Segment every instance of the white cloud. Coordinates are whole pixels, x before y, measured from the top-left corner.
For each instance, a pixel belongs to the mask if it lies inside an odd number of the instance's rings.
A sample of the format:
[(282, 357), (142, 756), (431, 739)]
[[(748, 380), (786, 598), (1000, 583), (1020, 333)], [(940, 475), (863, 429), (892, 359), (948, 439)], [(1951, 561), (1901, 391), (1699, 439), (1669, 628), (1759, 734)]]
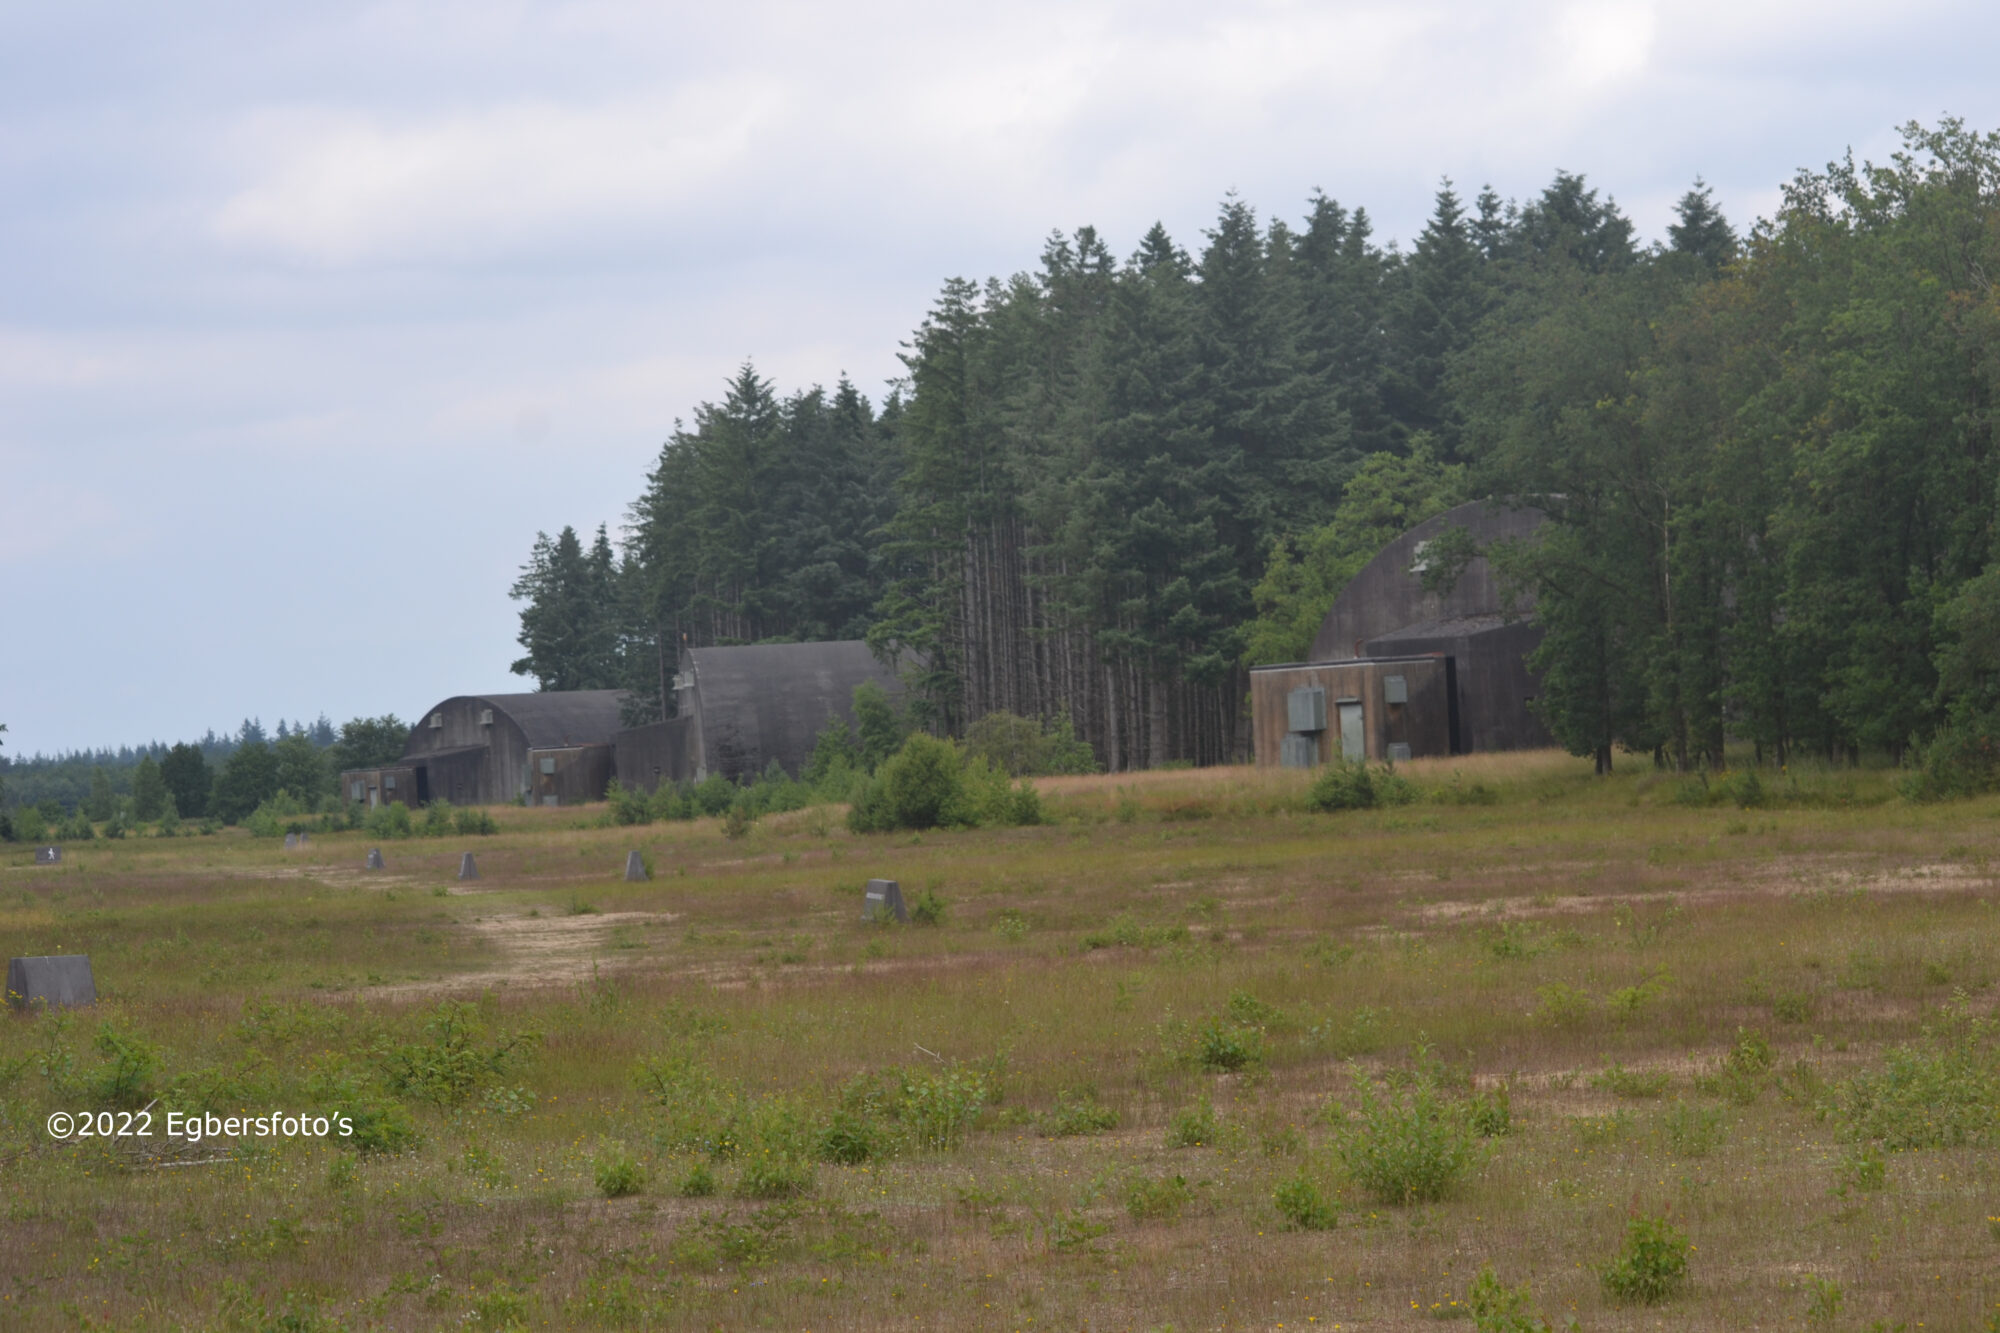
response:
[(744, 162), (759, 126), (773, 120), (787, 94), (774, 80), (751, 78), (693, 83), (665, 95), (576, 107), (543, 101), (519, 102), (429, 118), (396, 119), (373, 113), (318, 111), (263, 112), (246, 134), (264, 168), (256, 182), (227, 199), (214, 220), (219, 236), (322, 262), (369, 260), (454, 262), (586, 232), (603, 221), (633, 215), (692, 214), (713, 203), (716, 179)]
[(1566, 74), (1588, 88), (1630, 78), (1646, 69), (1658, 27), (1654, 4), (1614, 0), (1611, 4), (1595, 0), (1569, 7), (1560, 17), (1558, 35), (1565, 54)]

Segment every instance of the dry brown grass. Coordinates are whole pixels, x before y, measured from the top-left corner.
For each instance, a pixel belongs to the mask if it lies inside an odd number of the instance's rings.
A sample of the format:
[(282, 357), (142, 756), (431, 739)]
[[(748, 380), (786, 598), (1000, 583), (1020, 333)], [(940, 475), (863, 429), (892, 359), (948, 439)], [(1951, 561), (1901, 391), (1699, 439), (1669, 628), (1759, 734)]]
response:
[[(1528, 755), (1405, 765), (1419, 784), (1489, 783), (1497, 805), (1424, 804), (1332, 817), (1302, 810), (1303, 775), (1236, 769), (1061, 779), (1040, 784), (1062, 823), (1030, 829), (856, 838), (808, 811), (767, 821), (734, 843), (712, 821), (625, 829), (578, 827), (579, 811), (496, 811), (503, 833), (476, 843), (483, 880), (456, 884), (457, 841), (390, 844), (390, 876), (360, 873), (361, 835), (318, 838), (302, 857), (240, 836), (86, 846), (51, 873), (13, 848), (0, 861), (0, 933), (13, 953), (90, 952), (106, 1000), (61, 1033), (46, 1015), (0, 1023), (0, 1144), (9, 1204), (0, 1262), (0, 1326), (231, 1327), (1293, 1328), (1428, 1327), (1488, 1261), (1552, 1317), (1594, 1329), (1799, 1327), (1810, 1275), (1844, 1285), (1841, 1327), (1979, 1328), (1998, 1299), (2000, 1167), (1989, 1150), (1892, 1153), (1883, 1191), (1840, 1190), (1844, 1142), (1812, 1091), (1877, 1063), (1956, 991), (1990, 1013), (2000, 961), (1993, 914), (1994, 802), (1922, 810), (1882, 800), (1866, 775), (1849, 797), (1768, 810), (1688, 809), (1649, 771), (1597, 782), (1567, 756)], [(346, 1169), (324, 1144), (279, 1144), (212, 1166), (159, 1170), (46, 1139), (41, 1116), (89, 1097), (52, 1086), (39, 1062), (67, 1045), (84, 1080), (101, 1067), (86, 1038), (103, 1022), (158, 1043), (168, 1076), (222, 1070), (283, 1108), (310, 1111), (305, 1071), (336, 1056), (365, 1071), (378, 1044), (415, 1038), (442, 995), (476, 994), (487, 1025), (543, 1032), (534, 1061), (505, 1079), (533, 1109), (415, 1107), (422, 1147)], [(1005, 1056), (1004, 1094), (958, 1151), (820, 1168), (806, 1201), (775, 1207), (730, 1197), (738, 1166), (719, 1163), (717, 1198), (676, 1197), (688, 1159), (655, 1146), (661, 1116), (632, 1081), (639, 1060), (682, 1049), (743, 1089), (821, 1111), (856, 1073)], [(1481, 1087), (1510, 1086), (1516, 1124), (1450, 1201), (1411, 1209), (1371, 1205), (1340, 1178), (1321, 1109), (1357, 1066), (1393, 1074), (1420, 1040)], [(1608, 1306), (1594, 1275), (1631, 1209), (1670, 1210), (1696, 1244), (1689, 1292), (1657, 1313)], [(1262, 1069), (1207, 1075), (1174, 1057), (1187, 1026), (1223, 1013), (1239, 993), (1273, 1006)], [(947, 899), (941, 928), (883, 928), (859, 922), (861, 881), (884, 874)], [(1741, 1027), (1767, 1034), (1777, 1059), (1746, 1105), (1702, 1089)], [(1284, 1231), (1271, 1191), (1304, 1165), (1344, 1202), (1334, 1231)], [(1086, 1083), (1120, 1120), (1104, 1135), (1045, 1139), (1033, 1118)], [(1134, 1220), (1122, 1205), (1130, 1181), (1177, 1175), (1194, 1195), (1179, 1217)], [(607, 1201), (592, 1186), (593, 1160), (615, 1140), (651, 1171), (639, 1195)], [(1719, 1113), (1722, 1139), (1706, 1156), (1679, 1156), (1667, 1128), (1676, 1101)], [(1205, 1096), (1223, 1121), (1215, 1146), (1164, 1148), (1168, 1119)], [(1590, 1080), (1612, 1063), (1669, 1077), (1660, 1099), (1621, 1098)], [(261, 1004), (304, 1004), (296, 1030), (244, 1024)], [(617, 877), (630, 846), (648, 850), (659, 878), (630, 886)]]

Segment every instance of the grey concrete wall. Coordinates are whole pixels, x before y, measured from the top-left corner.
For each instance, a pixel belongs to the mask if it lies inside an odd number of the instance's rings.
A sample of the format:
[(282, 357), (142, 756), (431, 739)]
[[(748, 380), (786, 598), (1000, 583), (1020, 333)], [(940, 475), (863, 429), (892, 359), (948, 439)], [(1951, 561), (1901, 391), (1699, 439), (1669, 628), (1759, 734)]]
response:
[(692, 676), (692, 687), (683, 694), (683, 713), (692, 715), (701, 768), (735, 779), (758, 774), (774, 759), (795, 776), (810, 757), (817, 735), (831, 717), (852, 722), (852, 692), (863, 681), (875, 681), (893, 696), (902, 688), (895, 675), (872, 655), (863, 641), (847, 641), (694, 649), (687, 652), (682, 669)]
[(1460, 751), (1471, 753), (1547, 747), (1556, 743), (1530, 706), (1541, 690), (1539, 679), (1529, 668), (1525, 659), (1538, 647), (1544, 634), (1540, 626), (1525, 620), (1507, 622), (1493, 616), (1457, 622), (1431, 622), (1369, 641), (1365, 646), (1368, 657), (1426, 653), (1448, 654), (1453, 660), (1459, 717)]
[(700, 762), (694, 743), (696, 738), (694, 718), (685, 716), (622, 731), (615, 737), (613, 769), (622, 786), (650, 792), (663, 783), (693, 781)]

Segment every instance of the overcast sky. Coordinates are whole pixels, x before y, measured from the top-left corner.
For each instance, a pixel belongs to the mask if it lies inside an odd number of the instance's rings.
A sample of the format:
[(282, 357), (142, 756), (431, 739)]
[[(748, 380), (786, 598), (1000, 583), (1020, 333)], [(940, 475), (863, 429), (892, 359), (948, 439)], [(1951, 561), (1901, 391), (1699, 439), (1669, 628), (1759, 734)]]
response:
[(1231, 189), (1268, 216), (1298, 217), (1312, 189), (1369, 209), (1384, 240), (1414, 236), (1441, 177), (1522, 198), (1568, 168), (1617, 198), (1649, 240), (1662, 234), (1672, 202), (1700, 173), (1740, 227), (1772, 208), (1783, 179), (1844, 153), (1885, 157), (1901, 123), (1958, 114), (1980, 130), (2000, 126), (1996, 10), (1974, 3), (1506, 3), (1265, 4), (523, 3), (41, 3), (0, 0), (0, 715), (9, 754), (192, 737), (242, 720), (420, 713), (443, 696), (531, 688), (508, 671), (518, 622), (506, 592), (538, 529), (618, 524), (668, 432), (748, 357), (787, 390), (847, 373), (876, 399), (941, 281), (1031, 268), (1049, 230), (1095, 224), (1122, 255), (1156, 218), (1191, 248)]

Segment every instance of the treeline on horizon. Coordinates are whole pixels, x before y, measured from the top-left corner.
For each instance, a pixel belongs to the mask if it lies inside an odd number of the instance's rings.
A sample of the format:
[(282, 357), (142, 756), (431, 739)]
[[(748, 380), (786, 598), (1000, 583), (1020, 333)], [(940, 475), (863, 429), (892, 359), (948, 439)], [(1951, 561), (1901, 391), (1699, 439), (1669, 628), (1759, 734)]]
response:
[[(50, 823), (76, 814), (101, 823), (123, 813), (137, 822), (157, 821), (171, 808), (175, 818), (198, 819), (213, 817), (233, 822), (283, 790), (308, 810), (332, 795), (339, 771), (389, 762), (402, 755), (409, 727), (394, 715), (353, 719), (337, 728), (322, 714), (312, 723), (279, 721), (274, 735), (257, 719), (246, 719), (236, 732), (218, 736), (212, 729), (197, 741), (10, 757), (0, 754), (0, 812), (36, 807)], [(0, 839), (11, 835), (10, 822), (0, 828)]]

